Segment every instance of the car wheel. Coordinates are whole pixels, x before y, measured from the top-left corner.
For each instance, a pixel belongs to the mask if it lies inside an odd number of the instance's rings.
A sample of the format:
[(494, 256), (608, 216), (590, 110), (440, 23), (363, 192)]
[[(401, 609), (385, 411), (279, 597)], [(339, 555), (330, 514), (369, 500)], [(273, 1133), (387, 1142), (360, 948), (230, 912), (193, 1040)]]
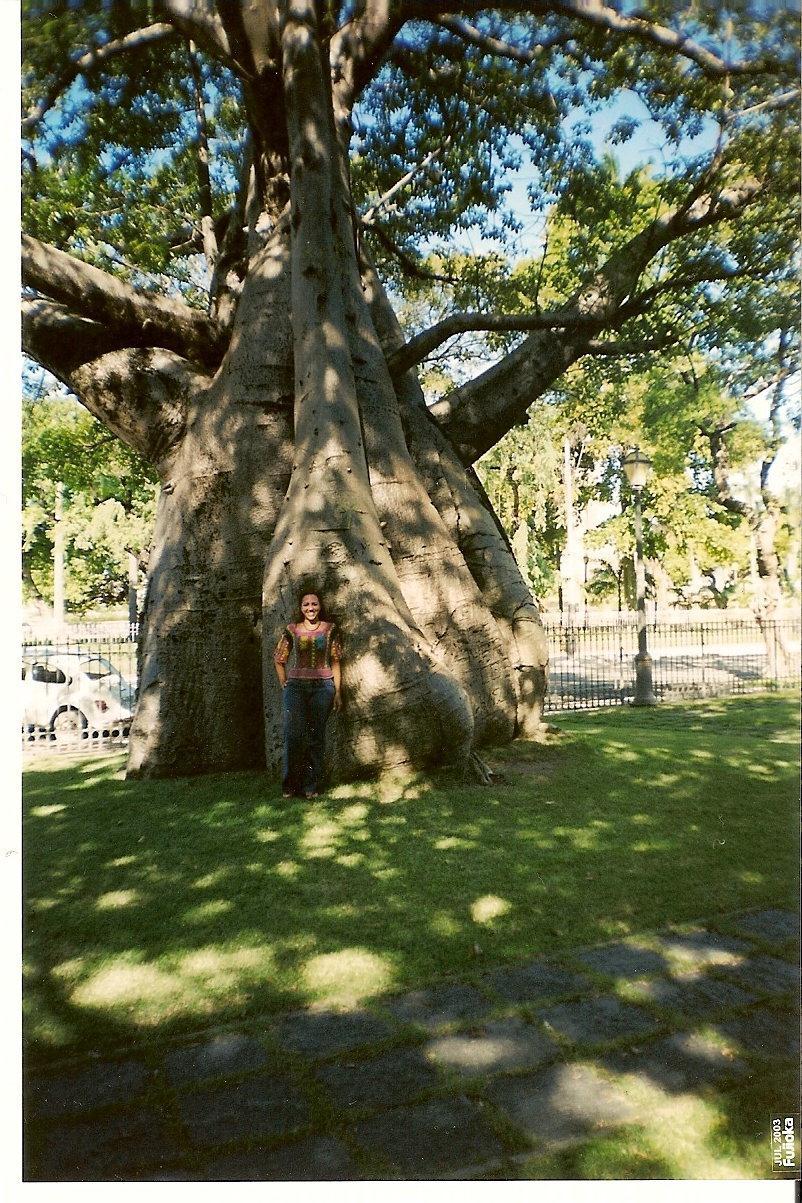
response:
[(51, 728), (58, 739), (66, 741), (80, 740), (83, 732), (87, 725), (87, 720), (83, 713), (75, 709), (68, 709), (60, 712), (54, 717)]

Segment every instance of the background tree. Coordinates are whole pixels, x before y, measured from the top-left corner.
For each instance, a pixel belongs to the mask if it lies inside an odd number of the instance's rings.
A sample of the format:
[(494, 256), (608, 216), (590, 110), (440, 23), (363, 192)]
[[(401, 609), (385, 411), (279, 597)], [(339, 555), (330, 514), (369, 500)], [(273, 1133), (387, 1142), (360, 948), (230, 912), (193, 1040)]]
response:
[(54, 530), (57, 488), (62, 496), (65, 545), (65, 598), (68, 608), (77, 612), (127, 602), (131, 555), (140, 562), (149, 545), (156, 505), (155, 475), (141, 459), (68, 396), (24, 397), (22, 408), (23, 497), (23, 597), (53, 603), (54, 555)]
[[(699, 306), (713, 330), (717, 300), (783, 271), (794, 235), (795, 155), (785, 151), (796, 93), (793, 17), (749, 0), (733, 0), (731, 24), (714, 4), (649, 0), (636, 11), (591, 0), (522, 0), (518, 3), (273, 0), (124, 0), (52, 6), (28, 1), (25, 74), (25, 337), (28, 353), (66, 384), (105, 425), (154, 465), (162, 483), (141, 646), (139, 707), (132, 730), (128, 772), (159, 775), (276, 762), (281, 718), (269, 658), (300, 583), (314, 579), (350, 631), (345, 712), (336, 729), (336, 769), (345, 775), (448, 757), (468, 767), (478, 745), (539, 731), (547, 651), (536, 608), (472, 467), (582, 357), (647, 350), (670, 323), (672, 305)], [(466, 309), (405, 340), (388, 297), (422, 256), (471, 228), (502, 239), (516, 224), (505, 198), (510, 168), (525, 155), (535, 167), (531, 203), (543, 212), (560, 203), (577, 233), (554, 251), (553, 302), (536, 288), (510, 312)], [(612, 187), (610, 167), (594, 153), (587, 117), (620, 97), (635, 98), (664, 143), (665, 161), (658, 179)], [(477, 330), (520, 335), (492, 367), (458, 383), (427, 410), (414, 368), (456, 334)], [(698, 154), (688, 140), (714, 125), (718, 132)], [(626, 116), (612, 136), (632, 137), (638, 123)], [(264, 690), (254, 664), (264, 647)]]

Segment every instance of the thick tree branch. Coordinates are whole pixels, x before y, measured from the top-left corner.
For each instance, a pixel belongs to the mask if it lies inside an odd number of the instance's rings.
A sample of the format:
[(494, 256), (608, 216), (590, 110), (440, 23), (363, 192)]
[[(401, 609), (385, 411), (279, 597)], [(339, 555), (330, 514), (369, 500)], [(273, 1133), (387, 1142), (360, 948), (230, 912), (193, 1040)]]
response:
[(494, 57), (505, 58), (514, 62), (527, 65), (537, 62), (539, 57), (543, 52), (555, 47), (564, 45), (571, 40), (573, 35), (561, 34), (546, 38), (526, 48), (518, 47), (504, 40), (483, 33), (474, 26), (459, 18), (445, 15), (439, 15), (431, 20), (469, 44), (476, 46), (484, 52)]
[(754, 74), (766, 70), (768, 65), (764, 62), (727, 61), (691, 39), (688, 35), (640, 16), (627, 16), (598, 0), (546, 0), (545, 6), (537, 5), (532, 7), (544, 7), (611, 34), (626, 36), (693, 61), (708, 75), (718, 77), (739, 74)]
[(768, 419), (772, 430), (760, 469), (760, 489), (764, 506), (768, 509), (777, 504), (776, 500), (769, 487), (769, 476), (783, 442), (782, 419), (786, 381), (791, 372), (791, 366), (788, 360), (788, 351), (791, 333), (783, 327), (780, 332), (777, 354), (778, 371), (772, 391)]
[(165, 349), (164, 348), (128, 348), (110, 352), (75, 369), (71, 374), (69, 384), (84, 406), (114, 434), (136, 450), (163, 473), (168, 469), (171, 453), (183, 436), (190, 402), (210, 383), (209, 377), (200, 373), (186, 360)]
[[(727, 60), (709, 50), (681, 31), (670, 28), (640, 15), (626, 16), (600, 0), (497, 0), (491, 7), (499, 11), (526, 12), (538, 16), (559, 15), (618, 37), (629, 38), (670, 54), (678, 55), (696, 63), (707, 76), (723, 78), (728, 76), (757, 74), (776, 70), (776, 64), (766, 60), (753, 61)], [(435, 20), (440, 21), (444, 14), (455, 13), (469, 14), (485, 11), (489, 7), (486, 0), (441, 0)]]
[(799, 89), (793, 89), (780, 94), (741, 110), (735, 111), (731, 116), (731, 121), (735, 122), (762, 112), (785, 109), (798, 102), (802, 94)]
[(452, 141), (452, 136), (448, 136), (441, 145), (435, 148), (397, 180), (393, 184), (383, 195), (362, 214), (360, 219), (363, 225), (367, 226), (371, 225), (377, 215), (388, 206), (395, 196), (400, 192), (418, 176), (424, 173), (430, 164), (434, 161), (445, 151)]
[(416, 10), (425, 6), (405, 0), (365, 0), (357, 6), (355, 16), (344, 24), (330, 40), (329, 56), (332, 73), (332, 90), (336, 122), (341, 127), (349, 121), (352, 108), (360, 93), (376, 74), (383, 58), (404, 22), (416, 14)]
[(620, 306), (616, 314), (616, 322), (619, 324), (630, 317), (639, 315), (645, 312), (657, 298), (669, 292), (686, 289), (700, 283), (711, 283), (741, 279), (765, 279), (765, 272), (741, 268), (712, 268), (701, 269), (697, 272), (690, 272), (668, 277), (637, 293), (627, 302)]
[[(391, 373), (397, 375), (418, 364), (447, 339), (467, 331), (507, 331), (566, 330), (574, 333), (589, 332), (640, 313), (659, 295), (666, 291), (702, 282), (736, 278), (748, 274), (744, 270), (716, 268), (696, 274), (690, 273), (668, 279), (638, 294), (625, 304), (615, 298), (616, 288), (609, 296), (614, 274), (620, 274), (621, 261), (640, 264), (640, 271), (659, 248), (667, 242), (717, 221), (731, 210), (732, 202), (721, 196), (716, 204), (707, 198), (658, 219), (614, 256), (591, 287), (577, 294), (575, 302), (541, 314), (500, 314), (454, 313), (413, 338), (387, 362)], [(637, 258), (632, 258), (636, 250), (640, 252)]]
[(47, 111), (52, 107), (67, 88), (79, 75), (91, 73), (114, 57), (137, 50), (174, 35), (175, 31), (170, 23), (157, 23), (132, 32), (122, 37), (85, 51), (76, 58), (70, 61), (51, 84), (46, 93), (22, 121), (22, 135), (30, 135)]
[(218, 236), (219, 254), (212, 277), (210, 291), (212, 301), (211, 314), (225, 330), (230, 329), (247, 269), (249, 254), (249, 241), (245, 229), (248, 218), (247, 212), (249, 196), (255, 191), (254, 170), (254, 143), (252, 134), (248, 131), (243, 143), (237, 186), (232, 206), (226, 215), (224, 230)]
[(133, 345), (162, 345), (209, 368), (217, 366), (225, 350), (226, 340), (218, 325), (207, 316), (177, 301), (143, 295), (108, 273), (27, 235), (22, 235), (22, 279), (24, 285), (68, 306), (84, 317), (107, 324)]
[(114, 345), (116, 332), (104, 324), (82, 317), (51, 301), (39, 299), (23, 303), (23, 349), (74, 392), (88, 409), (113, 433), (153, 463), (160, 464), (183, 433), (189, 399), (209, 383), (209, 378), (192, 363), (168, 350), (154, 347), (133, 348)]
[(562, 319), (562, 328), (538, 329), (492, 367), (435, 403), (430, 413), (447, 434), (465, 462), (472, 463), (501, 438), (512, 425), (524, 419), (528, 408), (577, 358), (586, 353), (589, 339), (598, 331), (615, 326), (644, 307), (643, 296), (636, 297), (637, 283), (644, 269), (658, 251), (676, 239), (705, 228), (721, 220), (737, 217), (759, 194), (760, 184), (750, 179), (711, 196), (701, 197), (657, 218), (611, 255), (601, 270), (577, 290), (562, 309), (545, 316), (552, 327), (554, 316)]
[(392, 376), (397, 376), (418, 364), (446, 340), (460, 333), (471, 331), (489, 331), (502, 332), (562, 329), (580, 330), (595, 330), (599, 324), (596, 318), (581, 313), (573, 308), (540, 314), (487, 314), (466, 312), (453, 314), (413, 338), (400, 350), (389, 358), (388, 366)]
[(724, 424), (711, 430), (700, 426), (701, 433), (707, 438), (710, 447), (716, 496), (716, 500), (727, 512), (753, 520), (753, 510), (751, 506), (734, 496), (731, 490), (730, 479), (731, 467), (726, 439), (726, 434), (729, 428)]
[(162, 5), (172, 24), (186, 36), (205, 48), (217, 58), (232, 64), (232, 52), (225, 29), (213, 0), (162, 0)]
[(201, 229), (203, 248), (209, 271), (213, 273), (218, 257), (218, 246), (213, 217), (213, 203), (210, 164), (209, 142), (203, 94), (201, 67), (198, 58), (195, 45), (190, 38), (187, 43), (195, 105), (197, 136), (197, 171)]
[[(556, 15), (620, 38), (633, 39), (667, 54), (678, 55), (696, 63), (706, 75), (716, 78), (764, 73), (776, 71), (777, 65), (770, 61), (730, 61), (714, 53), (680, 30), (676, 30), (640, 15), (625, 15), (600, 0), (498, 0), (490, 6), (485, 0), (366, 0), (357, 7), (357, 14), (337, 31), (330, 43), (330, 58), (333, 75), (335, 109), (338, 123), (347, 122), (352, 108), (360, 93), (376, 74), (395, 37), (407, 21), (418, 19), (451, 26), (451, 32), (491, 52), (526, 61), (527, 51), (489, 36), (457, 19), (492, 9), (516, 14), (527, 13), (540, 17)], [(550, 39), (542, 44), (545, 49)]]
[(42, 298), (22, 302), (22, 342), (24, 351), (55, 376), (68, 385), (72, 371), (85, 362), (124, 345), (115, 331), (107, 325), (76, 314), (64, 305)]

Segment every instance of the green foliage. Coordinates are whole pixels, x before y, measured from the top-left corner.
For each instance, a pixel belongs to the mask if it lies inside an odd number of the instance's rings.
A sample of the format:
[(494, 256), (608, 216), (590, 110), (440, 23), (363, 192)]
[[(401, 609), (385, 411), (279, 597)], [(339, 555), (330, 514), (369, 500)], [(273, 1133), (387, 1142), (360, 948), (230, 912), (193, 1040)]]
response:
[(138, 556), (149, 543), (155, 510), (156, 492), (155, 476), (145, 463), (70, 398), (50, 397), (40, 400), (24, 399), (22, 413), (23, 491), (23, 557), (35, 586), (46, 599), (52, 598), (56, 484), (63, 485), (64, 511), (66, 598), (69, 608), (79, 612), (95, 606), (120, 602), (127, 596), (129, 550)]
[(495, 511), (510, 537), (518, 564), (536, 596), (542, 597), (551, 590), (554, 582), (564, 528), (559, 417), (553, 409), (543, 406), (534, 406), (526, 425), (514, 428), (477, 463), (477, 471)]
[[(190, 239), (199, 227), (195, 100), (186, 42), (176, 36), (109, 59), (101, 70), (79, 76), (23, 146), (32, 154), (23, 173), (23, 224), (27, 232), (145, 287), (169, 294), (178, 290), (190, 304), (206, 305), (206, 272)], [(58, 76), (68, 58), (160, 19), (157, 5), (143, 1), (110, 5), (99, 0), (77, 6), (56, 6), (30, 2), (23, 6), (23, 108), (28, 110)], [(210, 123), (216, 215), (228, 207), (243, 134), (238, 83), (215, 62), (202, 62), (202, 84)]]

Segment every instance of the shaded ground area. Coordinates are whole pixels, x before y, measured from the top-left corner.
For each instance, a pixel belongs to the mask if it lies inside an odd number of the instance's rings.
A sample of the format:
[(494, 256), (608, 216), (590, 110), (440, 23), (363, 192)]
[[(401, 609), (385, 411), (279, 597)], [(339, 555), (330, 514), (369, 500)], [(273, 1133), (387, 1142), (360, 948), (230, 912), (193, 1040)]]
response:
[(520, 742), (493, 753), (494, 785), (473, 788), (442, 772), (340, 786), (318, 800), (285, 802), (263, 774), (247, 773), (173, 781), (125, 782), (119, 757), (43, 761), (25, 777), (25, 1016), (27, 1096), (26, 1163), (30, 1180), (530, 1177), (551, 1178), (758, 1178), (767, 1175), (767, 1122), (797, 1099), (795, 1078), (798, 845), (798, 701), (775, 696), (562, 717), (544, 744)]
[(770, 1117), (794, 1112), (798, 1095), (798, 928), (794, 914), (772, 907), (490, 970), (464, 981), (455, 978), (349, 1010), (307, 1009), (254, 1017), (242, 1024), (185, 1033), (183, 1040), (138, 1042), (106, 1054), (28, 1064), (26, 1076), (26, 1178), (30, 1181), (109, 1180), (187, 1181), (542, 1178), (771, 1178)]

